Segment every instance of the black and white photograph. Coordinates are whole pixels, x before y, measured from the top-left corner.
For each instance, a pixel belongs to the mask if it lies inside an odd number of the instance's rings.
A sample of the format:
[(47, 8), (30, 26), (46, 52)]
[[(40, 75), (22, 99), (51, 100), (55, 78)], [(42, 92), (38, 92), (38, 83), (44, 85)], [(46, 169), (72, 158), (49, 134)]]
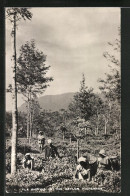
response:
[(5, 43), (6, 101), (5, 124), (6, 133), (5, 140), (5, 192), (8, 193), (121, 193), (121, 56), (121, 9), (118, 7), (5, 7)]

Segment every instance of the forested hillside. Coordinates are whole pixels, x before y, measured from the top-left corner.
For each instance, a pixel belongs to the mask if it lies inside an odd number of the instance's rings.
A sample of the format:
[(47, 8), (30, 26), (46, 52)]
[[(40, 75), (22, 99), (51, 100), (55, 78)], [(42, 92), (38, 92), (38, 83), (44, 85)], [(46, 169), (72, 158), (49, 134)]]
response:
[[(45, 110), (58, 111), (61, 109), (67, 109), (68, 105), (69, 105), (73, 98), (74, 93), (63, 93), (65, 94), (55, 95), (46, 95), (39, 98), (38, 101), (40, 105), (41, 109)], [(23, 104), (19, 107), (19, 111), (24, 112), (28, 111), (27, 110), (26, 106), (28, 105), (25, 103)]]

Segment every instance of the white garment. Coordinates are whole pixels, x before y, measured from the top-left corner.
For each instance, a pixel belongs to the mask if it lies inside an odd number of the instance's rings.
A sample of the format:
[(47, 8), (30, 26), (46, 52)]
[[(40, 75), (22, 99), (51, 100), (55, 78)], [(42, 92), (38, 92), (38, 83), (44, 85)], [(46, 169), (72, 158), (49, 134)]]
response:
[(83, 180), (83, 177), (79, 171), (79, 174), (78, 175), (79, 179)]

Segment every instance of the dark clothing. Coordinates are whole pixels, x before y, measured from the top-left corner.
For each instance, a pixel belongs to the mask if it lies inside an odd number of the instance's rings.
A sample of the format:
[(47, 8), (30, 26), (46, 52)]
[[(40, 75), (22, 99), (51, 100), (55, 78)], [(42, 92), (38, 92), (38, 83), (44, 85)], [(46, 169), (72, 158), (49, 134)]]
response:
[(99, 181), (101, 184), (102, 186), (105, 182), (106, 177), (107, 179), (108, 173), (109, 172), (111, 172), (109, 170), (111, 169), (111, 165), (110, 162), (109, 157), (105, 156), (105, 157), (100, 156), (98, 159), (98, 164), (97, 175), (96, 175), (99, 180)]
[(76, 169), (75, 178), (82, 179), (88, 179), (88, 177), (90, 181), (90, 169), (89, 162), (88, 161), (84, 162), (83, 161), (78, 164), (80, 165), (77, 165)]
[(54, 158), (54, 157), (58, 156), (56, 157), (59, 157), (59, 154), (56, 147), (52, 144), (48, 145), (46, 145), (45, 148), (45, 159), (48, 159), (50, 157)]
[(39, 135), (38, 138), (38, 143), (40, 151), (43, 151), (43, 148), (45, 143), (45, 139), (43, 135)]
[(49, 159), (49, 158), (51, 154), (51, 149), (49, 145), (46, 145), (45, 148), (45, 159)]
[(98, 163), (97, 162), (97, 158), (90, 154), (86, 154), (88, 155), (84, 156), (88, 161), (89, 162), (90, 172), (91, 177), (95, 175), (97, 171)]
[(100, 170), (109, 170), (110, 168), (110, 161), (108, 157), (107, 156), (105, 157), (99, 157), (98, 160), (98, 166)]
[(50, 144), (51, 149), (51, 153), (52, 157), (58, 156), (59, 158), (59, 154), (57, 150), (57, 147), (52, 144)]
[(119, 171), (120, 169), (120, 164), (117, 158), (118, 157), (110, 157), (109, 160), (110, 158), (110, 162), (111, 170)]
[(45, 142), (45, 139), (43, 135), (38, 135), (38, 144), (43, 144), (44, 146)]
[(95, 175), (97, 171), (98, 165), (97, 161), (93, 162), (95, 163), (90, 164), (90, 175), (91, 177), (95, 176)]
[(33, 169), (34, 165), (34, 159), (30, 157), (25, 157), (24, 161), (23, 162), (24, 169), (25, 168)]
[[(91, 181), (92, 177), (94, 177), (97, 171), (98, 164), (97, 161), (96, 157), (94, 157), (94, 156), (90, 154), (86, 154), (86, 155), (82, 157), (86, 158), (86, 161), (84, 162), (80, 162), (80, 165), (81, 167), (78, 166), (76, 170), (77, 170), (77, 172), (76, 176), (78, 177), (78, 175), (77, 175), (80, 170), (81, 175), (82, 175), (85, 180), (86, 176), (87, 178), (89, 177)], [(85, 170), (86, 172), (86, 174), (84, 173)], [(82, 173), (83, 173), (85, 174), (84, 176)], [(82, 166), (82, 170), (81, 168)]]
[(88, 161), (84, 162), (80, 162), (80, 165), (85, 169), (89, 169), (90, 168), (89, 163)]

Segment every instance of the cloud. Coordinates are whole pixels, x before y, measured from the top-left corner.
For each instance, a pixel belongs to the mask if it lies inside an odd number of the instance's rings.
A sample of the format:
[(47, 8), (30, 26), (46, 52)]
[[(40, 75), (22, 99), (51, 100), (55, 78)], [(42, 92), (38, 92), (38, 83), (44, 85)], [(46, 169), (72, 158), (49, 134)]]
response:
[[(86, 8), (88, 7), (80, 8), (66, 8), (31, 8), (32, 14), (33, 12), (33, 17), (31, 21), (20, 21), (18, 26), (17, 35), (17, 53), (19, 53), (19, 49), (21, 45), (28, 41), (32, 39), (36, 39), (36, 47), (44, 52), (47, 56), (47, 64), (51, 65), (48, 75), (54, 77), (54, 81), (50, 84), (50, 87), (46, 90), (45, 94), (54, 94), (73, 91), (72, 92), (79, 90), (80, 81), (83, 73), (84, 72), (88, 86), (93, 86), (97, 91), (98, 87), (97, 79), (100, 77), (103, 77), (105, 72), (108, 71), (107, 64), (106, 60), (103, 57), (103, 52), (108, 50), (108, 46), (107, 41), (113, 41), (117, 36), (118, 32), (118, 28), (120, 25), (120, 8)], [(11, 83), (10, 70), (11, 42), (10, 35), (11, 25), (7, 20), (6, 31), (6, 84)]]

